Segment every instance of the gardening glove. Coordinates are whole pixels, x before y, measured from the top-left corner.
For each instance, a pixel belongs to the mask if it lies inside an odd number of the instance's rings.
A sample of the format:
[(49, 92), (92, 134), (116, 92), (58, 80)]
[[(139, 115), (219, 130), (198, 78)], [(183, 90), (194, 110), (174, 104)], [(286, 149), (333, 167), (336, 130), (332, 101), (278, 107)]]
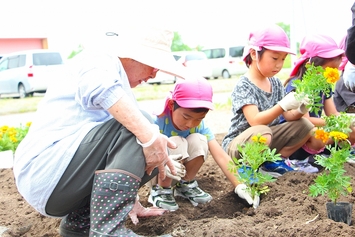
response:
[(177, 173), (175, 174), (177, 175), (173, 175), (170, 170), (168, 166), (165, 166), (165, 173), (166, 177), (168, 177), (175, 180), (180, 181), (182, 177), (184, 177), (186, 174), (186, 169), (184, 165), (182, 163), (183, 157), (182, 159), (182, 154), (177, 154), (179, 155), (169, 155), (170, 160), (171, 159)]
[(152, 207), (144, 208), (139, 201), (139, 196), (137, 195), (136, 201), (133, 208), (129, 213), (129, 216), (133, 224), (137, 225), (139, 222), (139, 221), (138, 217), (142, 217), (159, 216), (163, 214), (167, 210), (160, 208), (156, 207)]
[(250, 190), (248, 190), (247, 186), (244, 184), (240, 184), (238, 185), (237, 185), (234, 191), (239, 197), (246, 200), (249, 204), (249, 205), (253, 205), (254, 208), (257, 208), (259, 205), (260, 201), (260, 197), (257, 195), (255, 195), (254, 200), (251, 196)]
[(308, 105), (312, 102), (311, 101), (308, 96), (309, 95), (305, 95), (301, 101), (300, 105), (297, 110), (299, 113), (304, 114), (308, 113), (309, 109), (308, 107), (307, 109)]
[(278, 102), (278, 104), (284, 111), (288, 111), (294, 109), (298, 109), (300, 106), (301, 102), (298, 101), (295, 97), (295, 92), (289, 92), (284, 98)]
[(343, 80), (345, 85), (350, 91), (355, 92), (355, 65), (354, 65), (349, 62), (348, 62), (344, 69), (343, 76)]

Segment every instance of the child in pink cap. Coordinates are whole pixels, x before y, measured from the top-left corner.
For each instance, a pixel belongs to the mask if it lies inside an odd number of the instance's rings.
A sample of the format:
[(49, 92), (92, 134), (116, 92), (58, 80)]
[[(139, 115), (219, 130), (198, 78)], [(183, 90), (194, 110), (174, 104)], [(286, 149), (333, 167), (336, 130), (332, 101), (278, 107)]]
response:
[[(295, 89), (292, 84), (293, 80), (298, 78), (302, 78), (306, 71), (306, 64), (312, 63), (316, 66), (321, 66), (324, 68), (329, 67), (334, 68), (338, 68), (341, 63), (344, 52), (331, 37), (319, 34), (306, 36), (301, 43), (300, 50), (301, 55), (291, 73), (291, 77), (287, 80), (285, 82), (286, 91), (294, 91)], [(308, 161), (308, 157), (311, 155), (320, 153), (324, 151), (325, 145), (334, 143), (330, 139), (326, 144), (312, 136), (301, 148), (289, 157), (290, 165), (295, 167), (304, 166), (304, 163)], [(321, 118), (323, 111), (326, 116), (333, 115), (339, 115), (332, 98), (332, 90), (329, 95), (321, 94), (321, 101), (317, 102), (323, 105), (320, 111), (307, 113), (303, 116), (317, 127), (325, 125), (325, 120)], [(353, 131), (349, 138), (351, 143), (355, 143), (354, 137), (355, 133)]]
[(165, 104), (164, 109), (159, 115), (152, 118), (159, 127), (161, 133), (167, 136), (177, 145), (177, 149), (169, 149), (169, 155), (176, 155), (181, 154), (186, 170), (186, 175), (172, 187), (172, 179), (168, 177), (163, 180), (158, 178), (158, 184), (152, 186), (148, 200), (153, 205), (170, 211), (174, 211), (178, 209), (178, 205), (175, 200), (174, 196), (179, 196), (187, 199), (195, 206), (212, 201), (211, 195), (204, 191), (199, 187), (195, 177), (208, 155), (208, 150), (216, 162), (235, 188), (235, 193), (256, 208), (259, 204), (259, 196), (252, 200), (250, 193), (246, 189), (245, 184), (239, 183), (236, 177), (227, 169), (228, 163), (231, 159), (216, 140), (214, 134), (204, 122), (204, 119), (208, 112), (213, 109), (212, 97), (213, 95), (211, 86), (202, 76), (201, 78), (181, 80), (176, 83), (174, 89), (167, 98)]
[[(300, 148), (310, 137), (314, 126), (306, 119), (302, 118), (303, 114), (308, 112), (303, 103), (298, 102), (295, 98), (293, 93), (286, 94), (285, 90), (280, 80), (274, 76), (282, 69), (286, 57), (289, 53), (293, 53), (291, 49), (288, 37), (283, 29), (277, 25), (273, 25), (268, 27), (254, 31), (249, 35), (249, 45), (245, 49), (243, 58), (249, 69), (245, 75), (241, 76), (232, 93), (232, 109), (233, 115), (230, 128), (222, 143), (223, 147), (231, 157), (239, 157), (237, 145), (249, 142), (252, 136), (259, 134), (267, 138), (267, 144), (273, 149), (274, 147), (279, 154), (283, 157), (287, 157)], [(278, 177), (289, 171), (293, 171), (292, 168), (285, 164), (285, 158), (281, 161), (275, 162), (265, 162), (258, 171), (270, 174), (274, 177)], [(286, 123), (280, 124), (280, 118), (282, 114), (287, 119)]]

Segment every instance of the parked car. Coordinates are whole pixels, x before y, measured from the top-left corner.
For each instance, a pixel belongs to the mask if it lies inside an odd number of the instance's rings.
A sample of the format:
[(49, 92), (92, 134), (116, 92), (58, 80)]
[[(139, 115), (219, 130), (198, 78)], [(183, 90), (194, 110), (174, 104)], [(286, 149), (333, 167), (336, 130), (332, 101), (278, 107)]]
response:
[(177, 60), (177, 61), (182, 63), (184, 66), (188, 68), (192, 74), (192, 75), (196, 75), (201, 76), (207, 79), (211, 77), (212, 73), (211, 69), (209, 65), (209, 62), (206, 55), (202, 52), (198, 51), (179, 51), (177, 52), (173, 52), (174, 56)]
[(9, 54), (3, 56), (0, 61), (0, 97), (14, 97), (23, 98), (37, 92), (43, 93), (46, 92), (49, 82), (57, 77), (59, 71), (63, 65), (63, 60), (60, 52), (43, 49), (37, 49), (35, 50), (29, 50), (16, 52)]
[(176, 76), (160, 71), (159, 70), (156, 74), (155, 78), (152, 78), (147, 81), (148, 84), (155, 84), (159, 85), (163, 83), (175, 83), (176, 81)]
[(211, 77), (217, 79), (218, 77), (229, 78), (234, 75), (239, 75), (244, 73), (248, 70), (246, 66), (242, 59), (243, 49), (244, 51), (244, 46), (231, 46), (229, 47), (215, 47), (202, 49), (202, 52), (204, 52), (208, 59), (209, 63), (212, 73)]

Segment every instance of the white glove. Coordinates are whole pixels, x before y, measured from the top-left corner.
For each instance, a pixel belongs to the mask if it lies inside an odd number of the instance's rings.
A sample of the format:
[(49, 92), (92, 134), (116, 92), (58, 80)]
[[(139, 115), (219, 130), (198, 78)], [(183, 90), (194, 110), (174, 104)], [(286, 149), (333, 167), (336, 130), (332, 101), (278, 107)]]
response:
[(308, 96), (309, 95), (305, 95), (302, 99), (300, 103), (300, 105), (297, 110), (299, 113), (304, 114), (308, 113), (309, 109), (309, 108), (306, 107), (311, 103), (311, 101)]
[(278, 104), (284, 111), (288, 111), (294, 109), (298, 109), (300, 106), (301, 102), (298, 101), (295, 97), (295, 92), (289, 92), (284, 98), (278, 102)]
[(172, 179), (174, 179), (178, 181), (180, 181), (182, 177), (184, 177), (186, 174), (186, 169), (182, 162), (183, 159), (181, 154), (177, 154), (179, 155), (169, 155), (170, 160), (171, 159), (174, 166), (176, 170), (177, 174), (175, 175), (172, 174), (168, 166), (165, 166), (165, 172), (166, 176)]
[(249, 204), (249, 205), (253, 205), (254, 208), (257, 208), (259, 205), (260, 201), (260, 197), (257, 195), (255, 195), (254, 199), (252, 199), (250, 191), (245, 184), (240, 184), (238, 185), (237, 185), (234, 191), (239, 197), (246, 200)]
[(355, 65), (354, 65), (349, 62), (348, 62), (345, 67), (344, 69), (343, 78), (344, 84), (350, 91), (355, 92)]

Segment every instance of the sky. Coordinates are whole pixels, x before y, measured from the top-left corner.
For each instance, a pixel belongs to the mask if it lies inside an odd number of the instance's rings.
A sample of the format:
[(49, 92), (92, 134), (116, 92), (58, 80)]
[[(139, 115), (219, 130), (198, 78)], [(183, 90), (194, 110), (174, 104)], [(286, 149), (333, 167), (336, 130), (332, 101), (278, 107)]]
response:
[(159, 0), (61, 0), (0, 0), (0, 11), (1, 19), (8, 24), (1, 24), (0, 37), (49, 37), (49, 47), (69, 52), (80, 44), (85, 45), (97, 42), (97, 37), (108, 31), (116, 31), (131, 24), (149, 23), (166, 25), (179, 33), (184, 43), (192, 47), (199, 45), (207, 47), (224, 44), (234, 45), (247, 42), (249, 31), (260, 25), (282, 22), (291, 26), (291, 43), (299, 42), (306, 34), (315, 33), (323, 33), (331, 36), (338, 42), (346, 34), (346, 30), (351, 26), (351, 10), (354, 0), (237, 0), (183, 0), (177, 1)]

